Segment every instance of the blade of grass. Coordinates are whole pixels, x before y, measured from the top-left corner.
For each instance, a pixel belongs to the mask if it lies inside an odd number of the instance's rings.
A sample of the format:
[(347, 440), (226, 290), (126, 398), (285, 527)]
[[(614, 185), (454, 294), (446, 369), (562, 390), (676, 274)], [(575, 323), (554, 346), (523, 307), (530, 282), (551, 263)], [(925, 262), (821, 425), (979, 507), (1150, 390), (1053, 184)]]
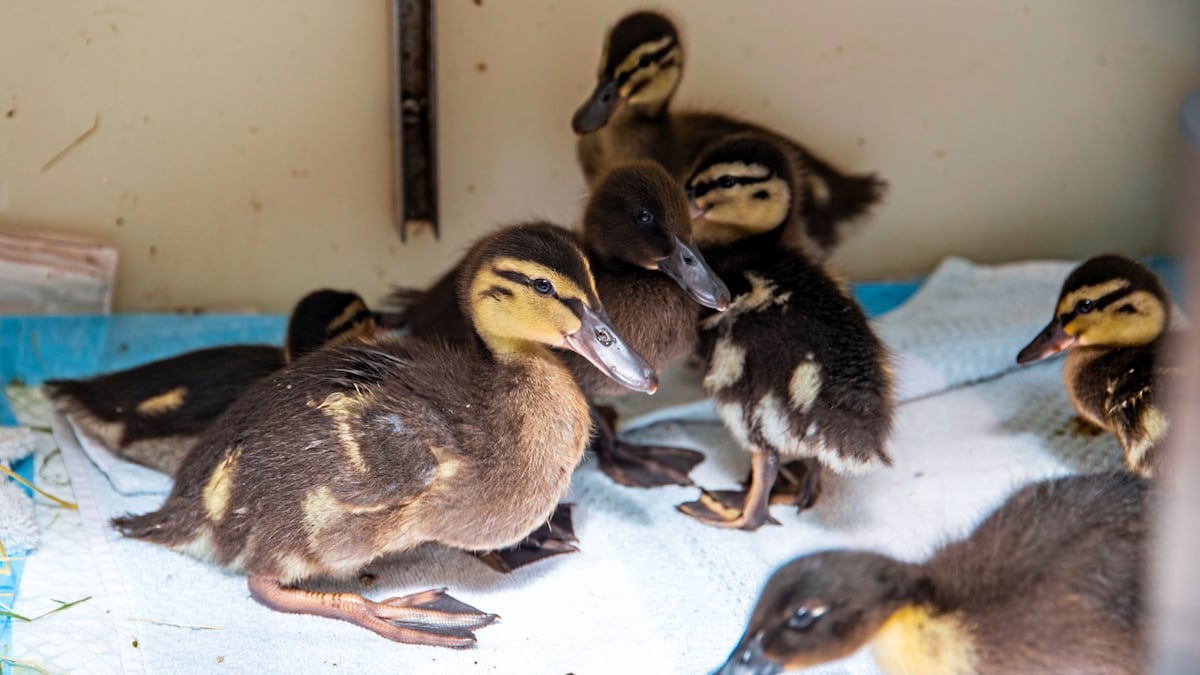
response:
[(30, 618), (19, 614), (13, 611), (11, 607), (0, 603), (0, 616), (7, 616), (21, 621), (28, 622), (36, 621), (50, 615), (57, 613), (91, 599), (93, 596), (88, 596), (78, 600), (67, 602), (52, 599), (53, 602), (61, 603), (59, 606), (41, 614)]

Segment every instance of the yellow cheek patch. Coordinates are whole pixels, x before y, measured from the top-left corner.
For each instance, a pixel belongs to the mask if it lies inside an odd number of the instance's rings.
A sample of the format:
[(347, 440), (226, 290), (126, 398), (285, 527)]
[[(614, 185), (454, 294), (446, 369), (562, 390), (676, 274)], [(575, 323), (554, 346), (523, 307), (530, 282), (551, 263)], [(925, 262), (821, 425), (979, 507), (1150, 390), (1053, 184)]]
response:
[[(1134, 291), (1102, 308), (1086, 314), (1078, 314), (1063, 329), (1070, 335), (1078, 337), (1080, 345), (1133, 346), (1149, 343), (1161, 334), (1166, 325), (1166, 311), (1159, 299), (1147, 291)], [(1122, 312), (1121, 307), (1133, 306), (1134, 313)]]
[(139, 415), (146, 416), (154, 416), (176, 411), (184, 405), (188, 389), (184, 386), (179, 386), (165, 393), (147, 399), (138, 404), (136, 410)]
[(228, 451), (209, 478), (202, 493), (202, 500), (208, 517), (213, 521), (219, 523), (225, 517), (234, 486), (234, 477), (242, 450), (238, 447)]
[(899, 674), (920, 674), (968, 675), (977, 672), (975, 656), (970, 635), (955, 615), (934, 615), (926, 607), (908, 606), (896, 611), (883, 625), (872, 641), (872, 652), (883, 672)]

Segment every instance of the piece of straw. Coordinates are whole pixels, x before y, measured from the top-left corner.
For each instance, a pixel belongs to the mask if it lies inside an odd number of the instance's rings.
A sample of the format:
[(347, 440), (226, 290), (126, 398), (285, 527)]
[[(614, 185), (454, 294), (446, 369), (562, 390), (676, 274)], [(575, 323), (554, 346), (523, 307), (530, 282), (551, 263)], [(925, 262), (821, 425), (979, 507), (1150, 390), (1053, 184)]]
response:
[(76, 503), (67, 501), (50, 494), (34, 485), (2, 464), (0, 464), (0, 473), (6, 474), (11, 478), (41, 495), (46, 498), (51, 500), (68, 509), (73, 510), (79, 510)]
[(139, 622), (165, 626), (198, 630), (221, 630), (221, 626), (207, 625), (181, 624), (164, 620), (138, 617), (128, 617), (127, 620), (135, 622)]

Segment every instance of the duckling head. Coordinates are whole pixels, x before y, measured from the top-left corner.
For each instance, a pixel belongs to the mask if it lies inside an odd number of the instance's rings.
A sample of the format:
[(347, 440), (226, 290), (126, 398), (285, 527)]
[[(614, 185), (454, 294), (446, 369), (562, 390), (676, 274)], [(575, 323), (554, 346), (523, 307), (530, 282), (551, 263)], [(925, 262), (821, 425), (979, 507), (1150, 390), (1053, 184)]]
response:
[(1030, 344), (1020, 351), (1017, 358), (1019, 364), (1030, 363), (1074, 347), (1098, 346), (1103, 347), (1129, 347), (1147, 344), (1159, 337), (1167, 326), (1171, 304), (1165, 289), (1155, 275), (1136, 261), (1117, 255), (1102, 255), (1087, 260), (1074, 270), (1064, 282), (1053, 319)]
[(605, 175), (592, 194), (585, 209), (583, 221), (583, 236), (590, 251), (601, 259), (659, 271), (673, 280), (699, 304), (719, 311), (728, 308), (731, 295), (726, 285), (711, 269), (695, 244), (686, 199), (677, 182), (657, 163), (646, 161), (619, 166)]
[(286, 360), (292, 361), (322, 346), (368, 338), (374, 335), (376, 327), (375, 315), (369, 310), (364, 300), (357, 293), (327, 289), (321, 289), (307, 294), (295, 306), (289, 320), (285, 345)]
[(702, 152), (685, 186), (697, 239), (706, 245), (724, 243), (774, 230), (786, 224), (797, 209), (799, 200), (793, 188), (798, 167), (793, 166), (782, 148), (772, 140), (756, 134), (738, 134), (717, 142)]
[(499, 360), (520, 358), (535, 352), (543, 345), (577, 352), (614, 380), (633, 390), (653, 393), (657, 388), (657, 378), (652, 367), (627, 345), (610, 323), (597, 294), (587, 259), (579, 245), (569, 232), (548, 224), (540, 223), (507, 227), (484, 239), (469, 253), (459, 289), (459, 301), (482, 341)]
[(925, 602), (932, 585), (913, 566), (882, 555), (857, 551), (830, 551), (804, 556), (785, 565), (775, 572), (764, 588), (740, 642), (717, 675), (768, 675), (808, 667), (847, 656), (871, 640), (892, 615), (904, 607)]
[(605, 43), (594, 91), (575, 113), (572, 119), (572, 127), (576, 134), (591, 133), (605, 126), (618, 109), (627, 104), (631, 109), (650, 116), (658, 115), (669, 101), (677, 86), (682, 73), (682, 51), (677, 32), (672, 22), (664, 16), (654, 12), (640, 11), (625, 16), (609, 32)]

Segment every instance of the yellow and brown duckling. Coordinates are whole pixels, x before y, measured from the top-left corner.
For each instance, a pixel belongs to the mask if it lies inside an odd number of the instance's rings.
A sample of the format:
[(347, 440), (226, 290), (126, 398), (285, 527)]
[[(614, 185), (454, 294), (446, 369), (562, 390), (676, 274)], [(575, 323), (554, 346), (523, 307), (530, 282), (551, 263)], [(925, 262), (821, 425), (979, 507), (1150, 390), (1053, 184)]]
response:
[[(803, 510), (812, 504), (819, 491), (822, 466), (850, 475), (891, 463), (885, 450), (894, 410), (892, 377), (887, 350), (872, 330), (863, 311), (844, 286), (816, 262), (781, 241), (790, 221), (802, 215), (794, 204), (795, 167), (787, 152), (767, 136), (742, 134), (716, 143), (702, 156), (687, 185), (694, 207), (709, 224), (697, 221), (697, 232), (721, 232), (720, 243), (702, 249), (716, 271), (728, 284), (734, 298), (728, 311), (701, 320), (701, 353), (708, 367), (703, 382), (732, 438), (752, 455), (752, 472), (746, 492), (703, 491), (699, 500), (680, 505), (679, 510), (708, 524), (752, 530), (771, 520), (768, 508), (782, 472), (789, 480), (783, 497)], [(795, 461), (780, 472), (780, 462)]]
[[(638, 161), (614, 168), (597, 184), (585, 207), (580, 234), (600, 296), (615, 327), (657, 371), (691, 356), (696, 346), (696, 324), (702, 306), (722, 311), (729, 303), (729, 289), (709, 267), (693, 241), (687, 202), (682, 189), (656, 162)], [(648, 487), (673, 484), (690, 485), (689, 471), (704, 458), (701, 453), (681, 448), (633, 445), (617, 438), (610, 419), (598, 412), (595, 417), (597, 436), (592, 445), (604, 471), (616, 481), (629, 486)], [(404, 290), (408, 323), (414, 335), (459, 342), (468, 334), (462, 313), (446, 300), (461, 270), (456, 268), (423, 294)], [(623, 391), (573, 353), (562, 356), (588, 398), (619, 396)]]
[(1154, 274), (1139, 263), (1120, 255), (1103, 255), (1089, 259), (1076, 268), (1064, 282), (1051, 323), (1016, 357), (1019, 364), (1027, 364), (1069, 349), (1064, 365), (1063, 380), (1076, 411), (1087, 421), (1115, 435), (1124, 449), (1126, 464), (1131, 471), (1150, 478), (1157, 473), (1170, 425), (1165, 404), (1167, 391), (1179, 370), (1168, 363), (1167, 334), (1172, 304), (1166, 290)]
[(199, 350), (121, 371), (81, 380), (56, 380), (45, 383), (45, 391), (53, 404), (76, 424), (121, 457), (173, 475), (201, 433), (255, 381), (282, 368), (285, 364), (322, 346), (367, 338), (376, 333), (377, 317), (356, 293), (324, 289), (307, 294), (295, 307), (289, 319), (284, 348), (264, 345), (231, 345)]
[(565, 491), (589, 440), (590, 416), (586, 399), (551, 348), (572, 349), (630, 388), (651, 393), (658, 384), (652, 369), (626, 345), (606, 320), (584, 255), (568, 231), (530, 224), (506, 228), (478, 242), (468, 254), (458, 290), (459, 301), (473, 328), (471, 343), (458, 347), (416, 338), (374, 340), (324, 348), (255, 383), (202, 437), (179, 470), (173, 491), (159, 511), (113, 520), (124, 535), (173, 548), (248, 575), (251, 595), (274, 610), (339, 618), (400, 642), (462, 647), (475, 643), (474, 630), (496, 619), (436, 590), (374, 602), (350, 593), (317, 593), (298, 586), (313, 577), (353, 578), (374, 559), (432, 542), (472, 551), (510, 547), (547, 520)]
[(1144, 671), (1144, 574), (1153, 499), (1147, 481), (1128, 474), (1095, 474), (1044, 481), (1020, 489), (963, 540), (943, 546), (924, 563), (908, 563), (867, 551), (831, 551), (805, 556), (783, 566), (768, 581), (749, 620), (745, 634), (717, 675), (766, 675), (801, 669), (844, 657), (869, 644), (878, 665), (890, 675), (1071, 673), (1124, 674)]
[(798, 242), (802, 240), (810, 251), (823, 259), (839, 244), (850, 224), (867, 212), (882, 198), (887, 184), (874, 174), (848, 175), (794, 140), (753, 123), (718, 114), (691, 111), (672, 113), (667, 108), (682, 76), (683, 50), (677, 29), (668, 18), (656, 12), (638, 11), (625, 16), (610, 30), (606, 38), (595, 90), (573, 115), (572, 128), (581, 136), (578, 143), (579, 159), (588, 182), (594, 185), (610, 167), (636, 159), (652, 159), (663, 165), (679, 182), (687, 178), (701, 152), (712, 143), (733, 133), (752, 132), (769, 135), (808, 170), (798, 178), (802, 189), (795, 200), (804, 214), (788, 237)]

